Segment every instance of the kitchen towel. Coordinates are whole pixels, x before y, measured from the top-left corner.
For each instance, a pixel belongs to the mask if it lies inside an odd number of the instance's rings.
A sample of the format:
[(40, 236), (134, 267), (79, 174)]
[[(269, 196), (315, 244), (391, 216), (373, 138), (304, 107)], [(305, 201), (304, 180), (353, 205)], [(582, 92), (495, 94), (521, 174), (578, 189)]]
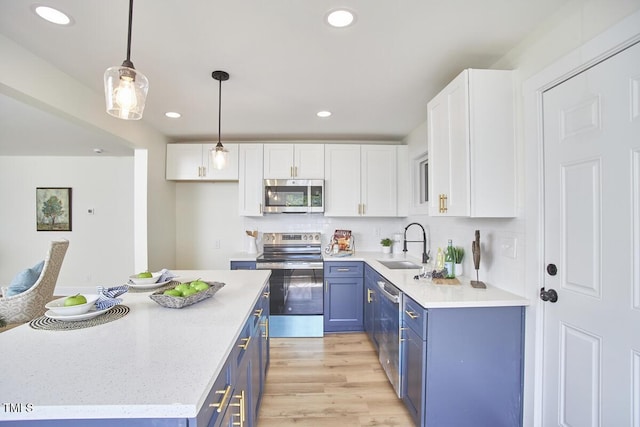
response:
[(105, 288), (101, 286), (97, 286), (99, 297), (95, 304), (97, 309), (100, 310), (106, 309), (112, 307), (121, 303), (123, 299), (117, 298), (117, 297), (127, 292), (129, 288), (128, 284), (109, 288)]

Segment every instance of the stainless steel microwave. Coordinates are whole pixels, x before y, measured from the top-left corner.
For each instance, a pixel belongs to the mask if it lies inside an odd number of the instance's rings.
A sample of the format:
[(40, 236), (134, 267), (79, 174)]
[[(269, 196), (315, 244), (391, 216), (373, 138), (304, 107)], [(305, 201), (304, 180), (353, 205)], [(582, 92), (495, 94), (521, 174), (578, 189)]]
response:
[(266, 213), (324, 213), (324, 180), (296, 179), (266, 179), (264, 182), (264, 207), (263, 211)]

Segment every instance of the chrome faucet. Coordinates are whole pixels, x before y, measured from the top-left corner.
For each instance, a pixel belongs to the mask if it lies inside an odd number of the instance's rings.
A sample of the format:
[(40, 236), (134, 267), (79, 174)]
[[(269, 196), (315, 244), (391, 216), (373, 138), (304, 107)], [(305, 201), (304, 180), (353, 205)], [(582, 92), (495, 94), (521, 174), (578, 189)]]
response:
[[(427, 240), (426, 233), (424, 228), (420, 223), (414, 222), (406, 226), (404, 230), (404, 239), (403, 250), (406, 256), (407, 248), (407, 242), (422, 242), (423, 244), (422, 263), (424, 264), (428, 263), (429, 258), (429, 254), (427, 251)], [(408, 241), (407, 238), (407, 230), (413, 225), (417, 225), (422, 229), (423, 237), (422, 241), (418, 240)]]

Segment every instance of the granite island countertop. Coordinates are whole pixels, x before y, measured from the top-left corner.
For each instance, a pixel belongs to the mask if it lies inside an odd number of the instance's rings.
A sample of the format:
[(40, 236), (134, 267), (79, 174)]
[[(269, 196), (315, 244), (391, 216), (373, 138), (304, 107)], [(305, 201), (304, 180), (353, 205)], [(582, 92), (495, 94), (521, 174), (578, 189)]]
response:
[(25, 324), (0, 334), (3, 367), (0, 371), (0, 399), (3, 404), (21, 404), (24, 410), (0, 411), (0, 422), (8, 420), (143, 418), (185, 419), (196, 416), (240, 333), (270, 275), (270, 271), (174, 270), (180, 281), (197, 279), (223, 282), (227, 285), (212, 297), (182, 309), (163, 308), (148, 297), (153, 291), (138, 293), (128, 292), (122, 296), (124, 304), (131, 309), (127, 315), (112, 322), (84, 329), (57, 331), (36, 330)]

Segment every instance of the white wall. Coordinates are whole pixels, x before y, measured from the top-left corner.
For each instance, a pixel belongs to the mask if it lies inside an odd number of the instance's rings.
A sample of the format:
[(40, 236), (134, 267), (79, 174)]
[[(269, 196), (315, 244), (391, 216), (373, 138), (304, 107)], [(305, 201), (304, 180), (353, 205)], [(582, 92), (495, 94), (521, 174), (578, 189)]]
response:
[[(31, 266), (44, 258), (50, 241), (62, 238), (69, 239), (69, 248), (65, 257), (55, 291), (56, 295), (65, 295), (76, 291), (94, 292), (97, 285), (113, 286), (125, 283), (128, 275), (133, 274), (133, 157), (8, 157), (0, 157), (0, 199), (2, 203), (0, 242), (0, 283), (6, 285), (18, 271)], [(35, 197), (36, 187), (72, 187), (72, 232), (54, 232), (36, 231), (35, 216)], [(89, 208), (96, 210), (92, 216), (87, 213)]]

